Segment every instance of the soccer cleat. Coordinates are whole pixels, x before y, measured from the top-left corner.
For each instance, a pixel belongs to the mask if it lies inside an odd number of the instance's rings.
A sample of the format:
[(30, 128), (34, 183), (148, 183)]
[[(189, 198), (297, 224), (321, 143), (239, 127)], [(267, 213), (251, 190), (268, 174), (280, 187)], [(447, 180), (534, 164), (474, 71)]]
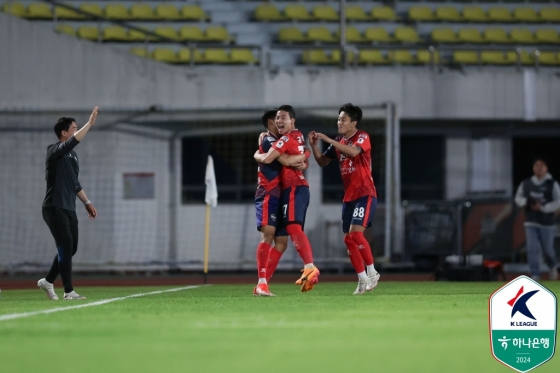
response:
[(320, 274), (320, 270), (316, 267), (305, 269), (302, 270), (302, 276), (294, 283), (297, 285), (301, 285), (301, 292), (306, 292), (311, 291), (316, 283), (318, 283), (318, 277)]
[(38, 281), (37, 286), (45, 291), (47, 296), (50, 300), (60, 300), (54, 291), (54, 287), (53, 284), (49, 283), (45, 278), (43, 278)]
[(64, 293), (64, 297), (63, 300), (84, 300), (87, 298), (85, 297), (80, 295), (74, 291), (69, 292), (71, 293)]
[(366, 291), (371, 291), (377, 287), (379, 279), (380, 279), (380, 275), (377, 271), (373, 276), (368, 275), (368, 282), (366, 286)]
[(370, 284), (370, 279), (368, 278), (367, 280), (358, 282), (358, 285), (354, 293), (352, 294), (357, 295), (361, 295), (365, 293), (368, 285)]
[(268, 286), (267, 284), (259, 284), (254, 288), (253, 293), (253, 295), (256, 296), (267, 296), (271, 297), (275, 296), (274, 294), (269, 291)]

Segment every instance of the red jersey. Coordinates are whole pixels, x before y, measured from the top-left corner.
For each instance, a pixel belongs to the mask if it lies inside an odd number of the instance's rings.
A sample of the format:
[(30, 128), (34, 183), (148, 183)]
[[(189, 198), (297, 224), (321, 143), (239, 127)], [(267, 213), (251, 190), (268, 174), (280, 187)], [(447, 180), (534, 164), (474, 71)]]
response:
[(351, 137), (347, 139), (342, 136), (335, 137), (335, 141), (345, 145), (356, 146), (362, 149), (362, 152), (353, 158), (347, 156), (342, 153), (331, 144), (323, 154), (332, 159), (338, 159), (344, 188), (345, 192), (343, 202), (349, 202), (365, 196), (372, 196), (377, 198), (377, 195), (372, 176), (371, 169), (371, 145), (369, 136), (365, 131), (357, 130)]
[[(268, 194), (272, 195), (276, 197), (280, 197), (281, 193), (280, 175), (282, 166), (279, 162), (275, 160), (270, 164), (263, 164), (259, 163), (258, 170), (258, 185), (256, 193), (256, 197)], [(277, 140), (274, 134), (267, 132), (262, 141), (259, 147), (260, 154), (266, 154)]]
[[(305, 141), (302, 133), (298, 130), (294, 129), (282, 137), (274, 143), (273, 148), (281, 154), (294, 155), (304, 154)], [(282, 188), (285, 189), (295, 186), (309, 186), (305, 179), (302, 171), (296, 170), (290, 167), (282, 167), (280, 178), (282, 184)]]

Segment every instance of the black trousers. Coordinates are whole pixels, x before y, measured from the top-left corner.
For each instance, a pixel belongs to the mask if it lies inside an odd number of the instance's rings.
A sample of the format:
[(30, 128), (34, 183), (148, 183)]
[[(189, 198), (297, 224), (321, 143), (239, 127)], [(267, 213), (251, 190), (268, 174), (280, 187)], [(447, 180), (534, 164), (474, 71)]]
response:
[(45, 278), (48, 282), (53, 283), (60, 273), (63, 284), (65, 293), (73, 292), (72, 279), (72, 257), (77, 252), (78, 242), (78, 222), (76, 212), (54, 207), (43, 207), (42, 212), (43, 218), (50, 230), (55, 240), (57, 251), (57, 255), (55, 256), (49, 272)]

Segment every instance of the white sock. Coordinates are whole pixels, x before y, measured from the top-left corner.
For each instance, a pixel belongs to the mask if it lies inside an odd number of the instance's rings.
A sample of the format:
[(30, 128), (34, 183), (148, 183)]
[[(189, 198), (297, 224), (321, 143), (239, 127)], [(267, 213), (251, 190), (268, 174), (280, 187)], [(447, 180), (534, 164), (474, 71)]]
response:
[(360, 282), (366, 281), (368, 280), (368, 276), (367, 276), (365, 271), (363, 271), (357, 274)]
[(258, 280), (258, 284), (267, 284), (266, 278), (259, 278)]
[(370, 265), (367, 266), (367, 271), (368, 275), (372, 275), (376, 273), (376, 271), (374, 267), (374, 264)]
[(311, 269), (315, 267), (313, 263), (309, 263), (304, 265), (304, 269)]

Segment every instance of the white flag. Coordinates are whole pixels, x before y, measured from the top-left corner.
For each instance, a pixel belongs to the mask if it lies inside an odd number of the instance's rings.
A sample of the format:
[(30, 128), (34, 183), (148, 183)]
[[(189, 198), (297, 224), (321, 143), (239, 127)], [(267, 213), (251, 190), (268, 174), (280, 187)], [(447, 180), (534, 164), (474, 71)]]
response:
[(212, 207), (216, 207), (218, 202), (217, 203), (218, 196), (217, 187), (214, 169), (213, 160), (209, 154), (206, 168), (205, 181), (206, 186), (205, 201), (208, 204)]

